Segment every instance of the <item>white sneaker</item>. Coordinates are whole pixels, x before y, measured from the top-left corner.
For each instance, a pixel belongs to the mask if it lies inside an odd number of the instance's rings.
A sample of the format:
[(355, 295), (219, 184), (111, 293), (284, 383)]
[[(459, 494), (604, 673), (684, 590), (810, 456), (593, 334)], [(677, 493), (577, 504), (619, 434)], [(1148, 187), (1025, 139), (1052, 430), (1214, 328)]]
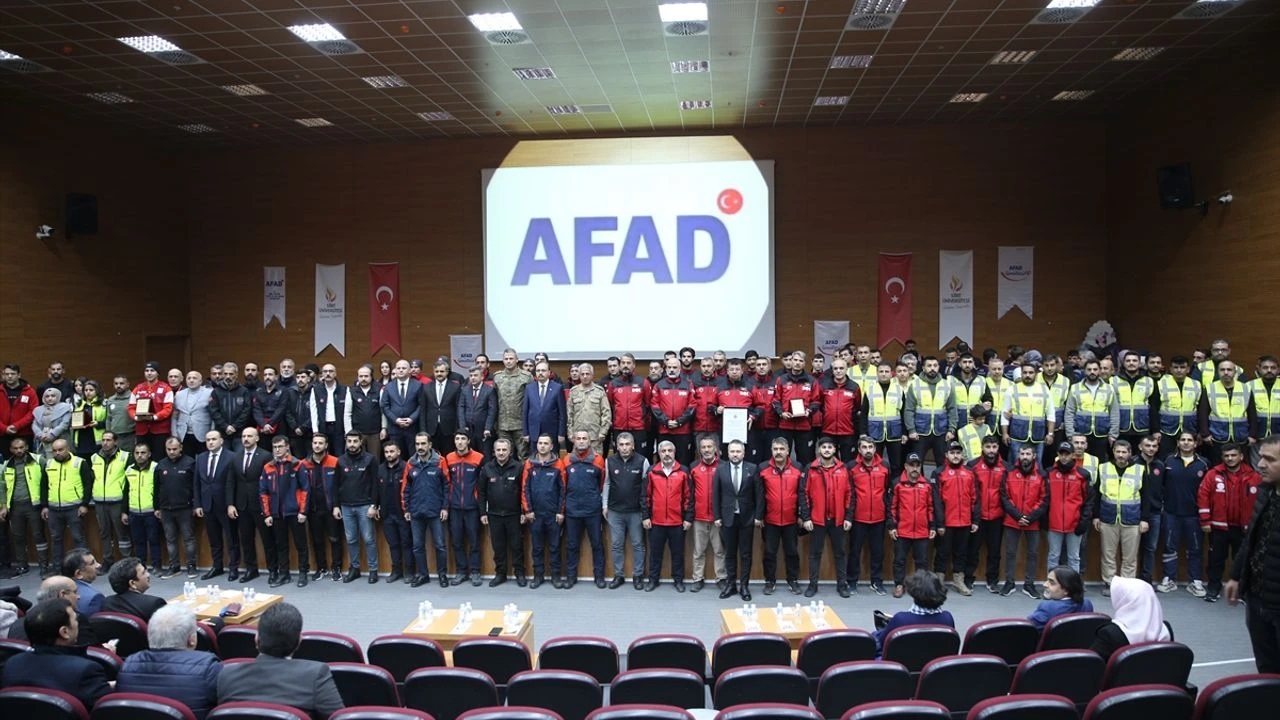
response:
[(1167, 593), (1175, 591), (1177, 589), (1177, 585), (1171, 578), (1166, 577), (1154, 588), (1161, 593)]
[(1205, 597), (1207, 591), (1201, 580), (1194, 580), (1185, 588), (1189, 593), (1196, 597), (1201, 598)]

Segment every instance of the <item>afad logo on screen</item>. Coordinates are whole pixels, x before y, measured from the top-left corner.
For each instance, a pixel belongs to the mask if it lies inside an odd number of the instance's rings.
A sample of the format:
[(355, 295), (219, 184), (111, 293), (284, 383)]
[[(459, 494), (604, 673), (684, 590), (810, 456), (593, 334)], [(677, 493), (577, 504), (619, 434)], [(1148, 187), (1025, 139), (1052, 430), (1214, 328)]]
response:
[[(657, 224), (651, 214), (630, 217), (621, 247), (612, 242), (596, 242), (594, 233), (617, 232), (623, 220), (615, 216), (595, 216), (575, 217), (573, 223), (573, 272), (571, 277), (551, 219), (544, 217), (530, 218), (511, 283), (515, 286), (526, 286), (534, 275), (548, 275), (554, 285), (584, 285), (593, 283), (593, 258), (618, 256), (610, 283), (625, 286), (635, 274), (651, 273), (655, 283), (697, 284), (714, 282), (722, 277), (728, 269), (731, 251), (730, 234), (724, 222), (716, 215), (678, 215), (675, 219), (676, 251), (673, 266), (663, 249)], [(716, 208), (722, 215), (733, 216), (743, 209), (743, 194), (735, 188), (726, 188), (716, 197)], [(699, 233), (704, 233), (710, 240), (710, 258), (702, 266), (695, 263), (695, 242)], [(540, 247), (543, 257), (538, 258)]]

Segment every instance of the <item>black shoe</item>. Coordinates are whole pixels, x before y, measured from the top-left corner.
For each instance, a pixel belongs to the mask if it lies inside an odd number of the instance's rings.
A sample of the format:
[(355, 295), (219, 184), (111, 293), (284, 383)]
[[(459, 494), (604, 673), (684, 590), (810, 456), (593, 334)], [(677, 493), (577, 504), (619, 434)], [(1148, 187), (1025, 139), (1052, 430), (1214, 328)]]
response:
[(15, 568), (13, 573), (14, 577), (18, 577), (27, 574), (30, 570), (30, 565), (22, 565), (22, 566)]
[(566, 584), (564, 580), (557, 576), (553, 576), (551, 580), (552, 587), (557, 590), (566, 588)]
[(771, 581), (766, 581), (764, 585), (763, 594), (767, 596), (772, 595), (775, 590), (775, 583)]
[(322, 567), (317, 569), (309, 576), (313, 580), (318, 580), (326, 574), (326, 570)]
[(269, 586), (273, 587), (277, 586), (277, 582), (279, 575), (278, 571), (273, 570), (269, 572), (268, 578), (268, 582)]
[(417, 588), (427, 583), (429, 579), (422, 575), (417, 575), (412, 578), (409, 584), (411, 588)]
[(194, 579), (198, 577), (200, 573), (199, 572), (195, 565), (187, 565), (187, 577), (190, 579)]
[(1015, 592), (1017, 588), (1015, 582), (1011, 580), (1007, 580), (1004, 584), (1001, 590), (1001, 595), (1006, 596), (1010, 596)]
[(727, 579), (718, 579), (716, 584), (719, 589), (723, 590), (727, 587), (729, 583)]
[(599, 578), (595, 578), (594, 583), (598, 589), (607, 589), (607, 582), (601, 577), (597, 577)]
[(644, 577), (639, 575), (633, 577), (633, 585), (634, 589), (638, 591), (643, 589), (644, 583)]
[(515, 578), (516, 576), (516, 583), (518, 587), (526, 587), (527, 583), (526, 575), (522, 572), (517, 572)]
[(801, 594), (801, 588), (796, 580), (788, 580), (787, 583), (791, 593), (795, 595)]
[(741, 599), (745, 602), (749, 602), (752, 600), (752, 596), (746, 583), (741, 585), (740, 594)]
[(242, 584), (251, 582), (260, 577), (260, 573), (256, 568), (245, 572), (240, 576), (239, 581)]
[(727, 599), (738, 593), (736, 585), (732, 584), (726, 584), (719, 594), (719, 599)]
[(994, 594), (1001, 594), (1001, 590), (997, 581), (988, 581), (985, 583), (989, 593)]
[(438, 575), (438, 582), (442, 588), (446, 588), (450, 586), (450, 582), (446, 572), (440, 571)]
[(488, 585), (490, 587), (496, 587), (503, 584), (507, 581), (507, 576), (499, 574), (494, 576), (489, 582)]
[(842, 598), (847, 598), (851, 597), (851, 593), (850, 588), (847, 584), (837, 584), (837, 591), (838, 595)]
[(336, 582), (341, 580), (342, 574), (340, 567), (335, 566), (330, 572), (330, 576), (331, 580)]
[(1204, 598), (1205, 602), (1213, 603), (1218, 601), (1220, 597), (1221, 591), (1218, 589), (1210, 588), (1207, 592)]
[(235, 568), (231, 568), (228, 573), (228, 581), (233, 582), (237, 581), (241, 577), (239, 570)]
[[(200, 580), (209, 580), (215, 577), (221, 576), (224, 572), (222, 568), (213, 567), (200, 576)], [(233, 582), (235, 578), (229, 578)]]
[(352, 566), (342, 578), (342, 583), (349, 583), (359, 578), (361, 575), (360, 571), (356, 568)]
[(686, 589), (683, 580), (677, 580), (673, 582), (676, 592), (680, 593), (684, 593)]
[(181, 573), (180, 569), (177, 565), (173, 565), (166, 569), (162, 575), (161, 574), (161, 579), (170, 579), (177, 576)]
[(373, 584), (377, 583), (379, 579), (378, 573), (375, 571), (371, 571), (368, 576), (368, 583)]
[(886, 596), (887, 592), (884, 588), (882, 582), (874, 582), (869, 585), (871, 589), (877, 596)]
[(576, 576), (567, 576), (562, 582), (562, 589), (571, 589), (577, 584), (578, 580)]
[(625, 584), (625, 580), (622, 576), (618, 575), (611, 580), (608, 585), (608, 589), (614, 590), (620, 587)]
[(450, 581), (450, 585), (455, 586), (461, 585), (467, 582), (471, 579), (469, 574), (457, 573)]
[(655, 590), (658, 586), (658, 581), (650, 579), (644, 584), (644, 592), (651, 592)]
[(299, 575), (299, 579), (297, 583), (297, 587), (302, 588), (307, 587), (309, 583), (309, 577), (305, 571), (300, 571)]
[(1033, 599), (1040, 599), (1040, 594), (1033, 582), (1028, 581), (1023, 584), (1022, 589), (1023, 593)]
[(404, 577), (402, 572), (397, 570), (393, 570), (387, 578), (387, 583), (392, 583), (400, 581)]
[(483, 584), (483, 580), (481, 575), (478, 571), (471, 576), (471, 582), (474, 587), (479, 587)]
[(816, 596), (818, 592), (818, 582), (810, 582), (806, 588), (803, 593), (804, 597), (809, 598)]
[(695, 593), (700, 592), (703, 588), (705, 584), (703, 580), (698, 580), (693, 582), (690, 590)]
[(534, 575), (532, 579), (529, 584), (529, 589), (535, 590), (539, 588), (544, 582), (544, 578), (539, 575)]
[(282, 585), (286, 585), (292, 583), (292, 577), (290, 572), (286, 571), (278, 574), (278, 582)]

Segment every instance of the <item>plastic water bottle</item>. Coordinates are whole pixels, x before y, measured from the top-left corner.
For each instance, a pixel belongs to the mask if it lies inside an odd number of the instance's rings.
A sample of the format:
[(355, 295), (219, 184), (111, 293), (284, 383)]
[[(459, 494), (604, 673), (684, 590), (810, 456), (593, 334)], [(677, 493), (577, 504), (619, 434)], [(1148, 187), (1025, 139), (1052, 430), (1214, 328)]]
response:
[(213, 597), (216, 599), (221, 599), (221, 591), (219, 585), (215, 584), (212, 590)]
[(428, 612), (426, 606), (426, 601), (418, 602), (418, 620), (420, 624), (424, 624), (427, 622)]
[(252, 603), (256, 601), (257, 593), (255, 588), (249, 587), (244, 592), (244, 598), (246, 603)]
[(425, 618), (429, 623), (433, 619), (434, 615), (434, 610), (432, 602), (429, 600), (425, 600), (421, 603), (424, 606)]

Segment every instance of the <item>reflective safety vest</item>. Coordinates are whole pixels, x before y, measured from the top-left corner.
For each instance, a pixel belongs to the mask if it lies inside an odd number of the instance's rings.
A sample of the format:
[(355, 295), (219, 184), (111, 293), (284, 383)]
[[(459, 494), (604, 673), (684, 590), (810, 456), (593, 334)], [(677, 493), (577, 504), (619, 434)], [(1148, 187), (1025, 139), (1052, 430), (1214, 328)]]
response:
[(950, 377), (951, 390), (955, 399), (958, 417), (957, 422), (962, 427), (969, 424), (969, 411), (972, 406), (980, 403), (987, 390), (984, 378), (975, 374), (973, 379), (967, 386), (959, 376)]
[(48, 495), (46, 499), (48, 506), (56, 508), (72, 507), (84, 503), (84, 485), (81, 479), (81, 467), (84, 461), (81, 457), (72, 455), (67, 462), (60, 462), (50, 459), (47, 463), (45, 469), (48, 479)]
[(993, 416), (998, 416), (1003, 410), (1005, 397), (1013, 388), (1014, 383), (1006, 378), (1002, 378), (997, 386), (990, 377), (985, 378), (985, 382), (991, 395)]
[[(41, 476), (42, 471), (39, 465), (32, 456), (28, 456), (28, 461), (25, 465), (24, 475), (32, 505), (36, 507), (40, 507), (42, 499), (40, 494)], [(6, 463), (3, 470), (5, 492), (4, 505), (11, 508), (15, 482), (16, 482), (16, 469)]]
[(1198, 405), (1202, 390), (1201, 384), (1196, 380), (1188, 377), (1183, 380), (1180, 388), (1172, 376), (1166, 375), (1160, 379), (1158, 386), (1160, 401), (1160, 431), (1167, 435), (1176, 435), (1184, 430), (1196, 432)]
[(1120, 377), (1114, 377), (1112, 381), (1117, 393), (1117, 401), (1119, 405), (1120, 426), (1118, 431), (1129, 433), (1148, 433), (1150, 429), (1150, 416), (1149, 399), (1155, 389), (1153, 380), (1144, 376), (1135, 381), (1132, 385), (1126, 380)]
[(957, 441), (963, 445), (964, 449), (965, 463), (971, 462), (982, 456), (982, 440), (991, 433), (987, 424), (975, 425), (971, 422), (960, 427), (957, 433)]
[[(1217, 370), (1215, 361), (1210, 359), (1201, 362), (1197, 366), (1197, 371), (1200, 377), (1199, 381), (1205, 389), (1218, 380)], [(1240, 379), (1243, 374), (1243, 369), (1237, 364), (1235, 371), (1235, 378)]]
[[(105, 424), (107, 408), (102, 404), (100, 400), (90, 405), (82, 400), (75, 407), (76, 411), (85, 412), (86, 419), (95, 421), (96, 425), (92, 430), (96, 445), (101, 445), (103, 435), (106, 430)], [(76, 430), (75, 433), (83, 432), (83, 430)]]
[(1038, 378), (1048, 388), (1054, 403), (1055, 411), (1055, 425), (1058, 429), (1063, 427), (1065, 409), (1071, 386), (1070, 380), (1060, 372), (1051, 383), (1046, 381), (1042, 372)]
[(1099, 520), (1105, 524), (1118, 524), (1126, 526), (1137, 526), (1141, 520), (1141, 496), (1144, 467), (1135, 463), (1121, 471), (1112, 463), (1107, 463), (1100, 466), (1099, 490), (1100, 494), (1100, 505)]
[(154, 472), (157, 464), (151, 461), (145, 470), (140, 470), (134, 464), (130, 464), (125, 471), (125, 486), (124, 486), (126, 510), (131, 513), (151, 513), (154, 509)]
[[(1097, 388), (1092, 390), (1083, 382), (1075, 384), (1071, 390), (1076, 402), (1076, 416), (1084, 420), (1083, 424), (1077, 423), (1080, 432), (1096, 437), (1103, 437), (1110, 433), (1110, 413), (1111, 405), (1115, 400), (1115, 390), (1110, 384), (1100, 381)], [(1068, 433), (1073, 430), (1068, 427)]]
[(868, 364), (868, 368), (865, 372), (856, 364), (851, 364), (847, 370), (847, 377), (851, 379), (858, 384), (864, 395), (869, 392), (871, 386), (878, 383), (878, 368), (873, 364)]
[(1261, 378), (1251, 381), (1247, 384), (1252, 393), (1259, 429), (1258, 440), (1280, 432), (1280, 380), (1274, 382), (1269, 393)]
[(1082, 457), (1077, 459), (1077, 464), (1089, 472), (1092, 482), (1096, 484), (1100, 481), (1098, 474), (1098, 469), (1100, 464), (1098, 458), (1085, 452)]
[(900, 385), (895, 381), (891, 381), (887, 390), (881, 387), (880, 382), (874, 381), (866, 389), (868, 400), (867, 435), (878, 442), (896, 440), (903, 435), (902, 411), (904, 402), (904, 394)]
[(1247, 407), (1250, 396), (1248, 388), (1237, 384), (1230, 394), (1221, 381), (1216, 381), (1207, 387), (1208, 411), (1208, 422), (1210, 434), (1215, 442), (1246, 442), (1248, 437)]
[(914, 431), (926, 435), (940, 435), (947, 432), (948, 419), (947, 414), (947, 400), (950, 394), (950, 384), (941, 379), (935, 385), (918, 379), (914, 384), (913, 391), (916, 398), (916, 406), (914, 414)]
[(1042, 442), (1047, 432), (1047, 421), (1046, 410), (1049, 393), (1049, 387), (1040, 382), (1029, 386), (1019, 382), (1013, 391), (1010, 422), (1008, 427), (1010, 439), (1025, 442)]
[(123, 488), (125, 480), (125, 470), (128, 464), (128, 453), (118, 450), (111, 460), (109, 464), (100, 452), (95, 452), (90, 458), (91, 465), (94, 476), (93, 498), (94, 502), (120, 502), (123, 497)]

